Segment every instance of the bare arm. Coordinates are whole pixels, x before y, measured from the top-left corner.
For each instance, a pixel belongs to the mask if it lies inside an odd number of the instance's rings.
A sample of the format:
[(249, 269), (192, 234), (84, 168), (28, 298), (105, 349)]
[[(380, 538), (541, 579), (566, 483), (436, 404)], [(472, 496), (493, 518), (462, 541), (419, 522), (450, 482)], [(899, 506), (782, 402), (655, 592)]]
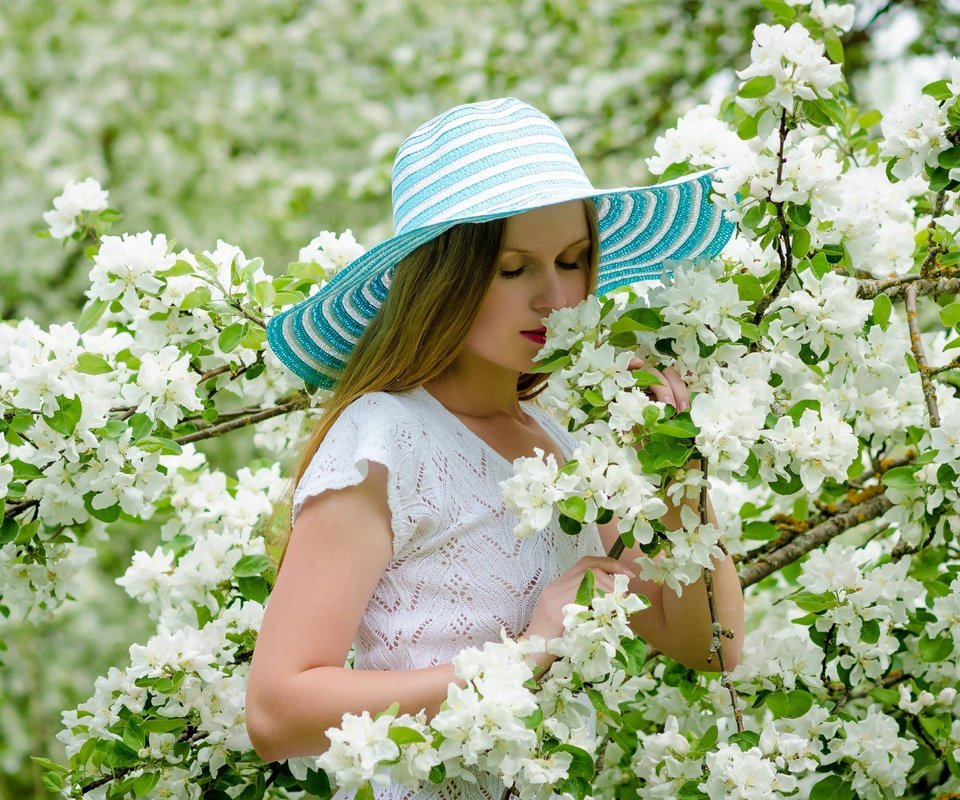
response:
[[(634, 616), (632, 627), (649, 644), (688, 667), (703, 671), (720, 671), (719, 660), (715, 655), (711, 662), (707, 661), (712, 634), (711, 619), (703, 577), (683, 589), (682, 597), (663, 585), (635, 578), (630, 581), (631, 590), (648, 598), (652, 606)], [(714, 562), (713, 583), (719, 620), (723, 626), (734, 633), (734, 639), (721, 638), (725, 664), (730, 670), (739, 662), (744, 633), (743, 595), (739, 579), (731, 558), (727, 555), (722, 562)], [(615, 519), (599, 528), (604, 547), (608, 552), (618, 537)], [(668, 511), (661, 520), (669, 530), (680, 528), (680, 507), (668, 502)], [(635, 547), (624, 551), (619, 560), (631, 565), (642, 552)], [(711, 524), (718, 524), (708, 496), (708, 519)], [(697, 501), (685, 501), (696, 511)]]
[(246, 705), (247, 728), (255, 749), (266, 761), (320, 753), (329, 745), (324, 731), (340, 724), (344, 713), (377, 712), (399, 701), (402, 712), (435, 714), (455, 677), (451, 664), (409, 671), (350, 671), (343, 666), (369, 600), (392, 555), (391, 517), (386, 498), (387, 470), (381, 465), (370, 462), (367, 479), (358, 486), (323, 493), (305, 503), (292, 532), (289, 547), (270, 598), (258, 638), (248, 678)]

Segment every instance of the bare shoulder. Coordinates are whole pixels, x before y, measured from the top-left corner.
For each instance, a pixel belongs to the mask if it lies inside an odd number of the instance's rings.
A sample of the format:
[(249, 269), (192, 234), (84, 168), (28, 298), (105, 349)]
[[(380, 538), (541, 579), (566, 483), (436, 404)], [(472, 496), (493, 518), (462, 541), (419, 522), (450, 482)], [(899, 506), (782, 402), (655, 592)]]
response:
[(318, 666), (342, 666), (369, 599), (392, 557), (391, 520), (386, 491), (387, 469), (371, 461), (365, 480), (356, 485), (323, 492), (305, 501), (293, 527), (285, 557), (270, 597), (257, 645), (260, 671), (285, 670), (300, 671)]

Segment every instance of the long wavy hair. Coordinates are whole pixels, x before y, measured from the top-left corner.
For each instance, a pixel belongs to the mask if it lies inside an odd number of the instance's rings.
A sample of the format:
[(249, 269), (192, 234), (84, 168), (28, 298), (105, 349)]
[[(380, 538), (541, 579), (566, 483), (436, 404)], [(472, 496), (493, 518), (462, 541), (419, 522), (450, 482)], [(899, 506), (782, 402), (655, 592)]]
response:
[[(506, 218), (486, 222), (460, 224), (419, 247), (396, 265), (389, 292), (379, 312), (360, 337), (300, 457), (288, 495), (294, 491), (326, 435), (345, 408), (363, 394), (375, 392), (401, 392), (416, 388), (442, 375), (454, 362), (478, 313), (494, 275), (505, 237)], [(586, 291), (595, 290), (599, 257), (599, 238), (596, 208), (591, 201), (583, 202), (591, 242)], [(520, 401), (531, 399), (542, 391), (546, 375), (522, 373), (516, 387)], [(281, 539), (281, 566), (291, 528), (287, 524)]]

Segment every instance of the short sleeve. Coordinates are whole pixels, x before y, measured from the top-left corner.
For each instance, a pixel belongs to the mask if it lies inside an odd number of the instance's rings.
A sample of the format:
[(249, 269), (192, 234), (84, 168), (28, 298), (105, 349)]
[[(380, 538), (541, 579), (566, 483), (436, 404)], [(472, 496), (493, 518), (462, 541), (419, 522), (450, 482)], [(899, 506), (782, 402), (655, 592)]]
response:
[(294, 492), (292, 513), (295, 520), (305, 501), (324, 492), (361, 484), (367, 475), (369, 461), (374, 461), (388, 468), (387, 499), (391, 514), (393, 537), (393, 552), (395, 557), (416, 533), (427, 534), (436, 529), (440, 513), (438, 504), (441, 493), (434, 491), (423, 467), (430, 461), (431, 438), (423, 423), (412, 410), (396, 397), (385, 393), (362, 395), (343, 411), (328, 432), (304, 473)]

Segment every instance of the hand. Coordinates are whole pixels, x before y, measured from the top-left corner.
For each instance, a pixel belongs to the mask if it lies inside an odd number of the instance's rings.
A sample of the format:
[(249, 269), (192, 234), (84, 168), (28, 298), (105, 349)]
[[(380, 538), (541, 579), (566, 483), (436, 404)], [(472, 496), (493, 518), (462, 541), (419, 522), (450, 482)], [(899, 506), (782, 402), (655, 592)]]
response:
[(662, 402), (672, 405), (679, 413), (688, 409), (690, 404), (689, 397), (689, 392), (685, 382), (678, 371), (672, 367), (668, 367), (662, 371), (646, 364), (641, 358), (633, 358), (628, 366), (630, 370), (642, 369), (654, 375), (662, 382), (658, 385), (649, 386), (645, 391), (654, 401)]
[[(563, 634), (563, 607), (575, 601), (577, 591), (587, 570), (593, 570), (596, 588), (611, 593), (614, 589), (614, 574), (624, 574), (631, 578), (636, 574), (627, 566), (612, 558), (600, 556), (585, 556), (578, 561), (568, 570), (545, 587), (540, 597), (530, 623), (523, 636), (527, 637), (540, 636), (547, 640), (559, 637)], [(534, 659), (540, 667), (546, 667), (556, 658), (548, 653), (534, 654)]]

